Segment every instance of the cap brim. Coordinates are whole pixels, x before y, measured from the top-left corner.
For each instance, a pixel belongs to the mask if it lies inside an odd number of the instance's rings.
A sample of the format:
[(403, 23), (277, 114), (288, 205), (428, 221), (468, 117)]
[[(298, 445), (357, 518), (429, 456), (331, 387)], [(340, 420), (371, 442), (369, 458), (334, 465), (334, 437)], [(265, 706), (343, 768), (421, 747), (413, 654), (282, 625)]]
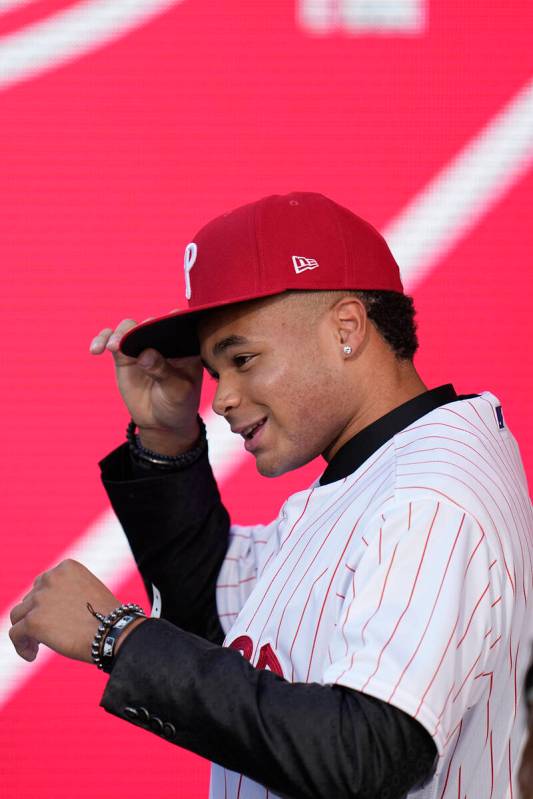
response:
[(146, 348), (154, 348), (166, 358), (195, 356), (200, 354), (200, 348), (196, 330), (196, 321), (201, 312), (184, 310), (141, 323), (126, 333), (120, 341), (120, 351), (126, 355), (137, 358)]
[(119, 347), (121, 352), (132, 357), (138, 357), (142, 351), (148, 348), (154, 348), (166, 358), (172, 358), (196, 356), (200, 354), (200, 346), (196, 327), (199, 317), (209, 311), (225, 306), (276, 295), (283, 292), (278, 290), (256, 293), (251, 296), (232, 298), (226, 301), (199, 306), (193, 310), (185, 309), (143, 322), (130, 330), (122, 337)]

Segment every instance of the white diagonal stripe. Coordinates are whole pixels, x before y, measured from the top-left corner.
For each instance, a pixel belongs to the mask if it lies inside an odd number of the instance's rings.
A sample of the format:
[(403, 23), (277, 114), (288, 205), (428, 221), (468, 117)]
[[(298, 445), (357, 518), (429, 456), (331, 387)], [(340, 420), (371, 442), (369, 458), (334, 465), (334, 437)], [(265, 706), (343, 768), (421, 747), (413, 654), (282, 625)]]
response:
[[(71, 547), (58, 556), (54, 564), (49, 564), (48, 568), (65, 559), (70, 558), (81, 562), (113, 590), (129, 578), (136, 568), (134, 560), (122, 529), (113, 512), (109, 510), (102, 514)], [(35, 675), (39, 667), (44, 665), (53, 653), (42, 645), (37, 660), (30, 664), (17, 655), (8, 635), (11, 624), (8, 612), (30, 591), (28, 586), (11, 604), (8, 610), (0, 619), (0, 708), (25, 681)], [(206, 423), (210, 449), (210, 461), (218, 482), (222, 483), (241, 465), (243, 456), (243, 439), (231, 432), (225, 420), (211, 412), (206, 419)]]
[(452, 248), (533, 164), (533, 80), (531, 80), (467, 145), (414, 199), (388, 228), (384, 235), (399, 264), (404, 281), (411, 291), (427, 271)]
[(4, 13), (9, 12), (16, 10), (22, 6), (28, 5), (36, 0), (0, 0), (0, 15)]
[[(446, 166), (384, 232), (400, 264), (405, 285), (409, 290), (460, 237), (464, 235), (512, 184), (524, 174), (533, 162), (533, 82), (531, 82)], [(107, 511), (70, 549), (58, 557), (57, 561), (69, 557), (82, 561), (113, 589), (121, 583), (135, 567), (123, 535), (112, 513)], [(8, 612), (0, 620), (0, 707), (26, 680), (35, 675), (47, 657), (43, 650), (34, 664), (28, 664), (16, 655), (7, 635), (10, 624)], [(241, 464), (243, 456), (242, 439), (232, 434), (224, 420), (211, 413), (206, 419), (210, 444), (210, 457), (218, 482), (223, 483)], [(113, 563), (109, 562), (109, 554), (113, 552)]]
[(31, 25), (0, 38), (0, 90), (78, 57), (119, 37), (183, 0), (84, 0), (75, 5)]

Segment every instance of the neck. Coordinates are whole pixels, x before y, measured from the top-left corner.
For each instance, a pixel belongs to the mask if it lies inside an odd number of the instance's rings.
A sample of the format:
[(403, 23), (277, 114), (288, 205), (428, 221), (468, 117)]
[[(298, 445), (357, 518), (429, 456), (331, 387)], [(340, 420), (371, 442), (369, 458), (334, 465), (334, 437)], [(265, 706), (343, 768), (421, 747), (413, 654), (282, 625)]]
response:
[(421, 379), (411, 361), (395, 361), (391, 368), (377, 380), (376, 377), (379, 372), (377, 369), (366, 376), (366, 380), (359, 381), (358, 386), (359, 399), (357, 408), (352, 410), (350, 417), (331, 445), (322, 453), (325, 460), (329, 462), (344, 444), (362, 430), (375, 421), (404, 403), (427, 391), (427, 387)]

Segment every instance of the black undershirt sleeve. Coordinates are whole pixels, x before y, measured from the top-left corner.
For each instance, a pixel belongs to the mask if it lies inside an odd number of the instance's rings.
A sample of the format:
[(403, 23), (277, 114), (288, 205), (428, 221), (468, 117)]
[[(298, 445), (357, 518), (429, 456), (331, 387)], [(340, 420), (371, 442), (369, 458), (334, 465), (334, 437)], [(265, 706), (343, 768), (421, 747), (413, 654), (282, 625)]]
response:
[(216, 643), (221, 643), (224, 637), (216, 609), (216, 580), (227, 550), (230, 523), (228, 514), (221, 501), (216, 483), (206, 453), (195, 463), (180, 471), (172, 472), (143, 468), (132, 460), (127, 445), (122, 445), (100, 462), (102, 480), (114, 510), (124, 530), (151, 601), (153, 583), (160, 592), (162, 600), (162, 617), (187, 630)]
[(132, 632), (119, 651), (101, 703), (107, 711), (169, 739), (174, 743), (257, 781), (283, 797), (300, 799), (400, 799), (432, 774), (437, 748), (427, 731), (416, 721), (400, 710), (378, 699), (343, 687), (288, 682), (270, 671), (254, 669), (237, 651), (217, 646), (175, 627), (163, 620), (148, 620)]

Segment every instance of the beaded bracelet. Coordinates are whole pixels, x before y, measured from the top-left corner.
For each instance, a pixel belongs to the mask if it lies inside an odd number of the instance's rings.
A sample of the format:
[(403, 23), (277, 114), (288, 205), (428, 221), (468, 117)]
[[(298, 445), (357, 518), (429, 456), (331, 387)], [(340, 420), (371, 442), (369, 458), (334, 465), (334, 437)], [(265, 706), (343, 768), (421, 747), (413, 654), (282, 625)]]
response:
[[(134, 603), (129, 603), (121, 605), (106, 616), (94, 610), (91, 604), (87, 601), (87, 607), (89, 611), (100, 623), (95, 634), (91, 647), (91, 656), (93, 661), (98, 668), (103, 670), (105, 664), (108, 674), (111, 670), (116, 639), (136, 618), (145, 617), (144, 610), (138, 605)], [(110, 653), (104, 657), (103, 650), (108, 637), (111, 632), (117, 625), (117, 623), (128, 616), (127, 624), (122, 624), (113, 637), (113, 642)]]
[(164, 455), (153, 451), (144, 447), (141, 443), (139, 435), (135, 432), (137, 426), (133, 419), (131, 420), (126, 431), (126, 436), (131, 454), (137, 463), (148, 466), (155, 466), (160, 469), (165, 470), (178, 470), (191, 465), (197, 461), (207, 449), (207, 444), (206, 427), (201, 417), (197, 414), (197, 420), (200, 427), (200, 434), (197, 442), (194, 448), (181, 454), (174, 456)]

